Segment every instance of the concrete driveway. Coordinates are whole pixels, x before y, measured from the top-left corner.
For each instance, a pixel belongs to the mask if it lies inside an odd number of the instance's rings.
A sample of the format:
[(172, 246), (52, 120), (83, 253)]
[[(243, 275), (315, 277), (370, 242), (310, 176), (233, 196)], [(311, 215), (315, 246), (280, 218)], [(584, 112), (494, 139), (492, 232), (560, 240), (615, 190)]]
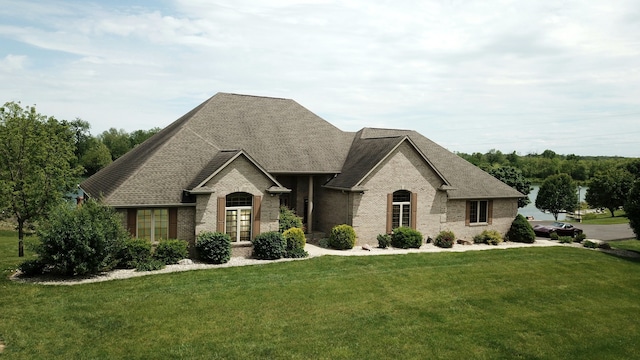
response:
[[(596, 239), (605, 241), (633, 239), (635, 235), (629, 224), (599, 225), (573, 223), (574, 226), (583, 230), (588, 239)], [(531, 226), (538, 224), (549, 225), (554, 221), (530, 221)]]

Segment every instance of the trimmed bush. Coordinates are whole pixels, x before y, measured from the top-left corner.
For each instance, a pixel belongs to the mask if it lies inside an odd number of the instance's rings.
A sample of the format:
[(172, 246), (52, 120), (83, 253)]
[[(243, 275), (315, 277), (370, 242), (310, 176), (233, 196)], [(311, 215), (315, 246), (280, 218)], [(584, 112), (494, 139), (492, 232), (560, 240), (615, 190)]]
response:
[(69, 276), (94, 274), (112, 269), (119, 263), (118, 254), (129, 234), (122, 225), (120, 216), (111, 208), (100, 204), (96, 201), (90, 199), (81, 206), (71, 206), (65, 204), (52, 211), (48, 219), (38, 231), (38, 236), (41, 243), (35, 250), (39, 259), (45, 266), (46, 271), (56, 274)]
[(586, 240), (582, 243), (584, 247), (589, 248), (597, 248), (598, 246), (598, 244), (589, 240)]
[(188, 257), (188, 244), (186, 241), (177, 239), (170, 239), (166, 240), (161, 240), (158, 245), (153, 255), (153, 258), (162, 261), (165, 265), (176, 264), (180, 260), (184, 259)]
[(560, 236), (558, 239), (560, 243), (571, 243), (573, 242), (573, 238), (570, 236)]
[(597, 246), (599, 249), (610, 250), (611, 248), (610, 244), (605, 242), (601, 242), (603, 243), (599, 243)]
[(138, 263), (149, 261), (151, 259), (152, 247), (149, 240), (136, 238), (130, 238), (125, 240), (123, 245), (117, 255), (119, 262), (117, 267), (131, 269), (136, 268)]
[(474, 243), (480, 243), (492, 245), (497, 245), (503, 241), (501, 234), (498, 231), (494, 230), (484, 230), (483, 232), (473, 237)]
[(394, 229), (393, 233), (391, 237), (391, 245), (396, 248), (400, 248), (404, 249), (411, 248), (419, 248), (423, 242), (423, 238), (422, 234), (418, 231), (408, 227), (399, 227)]
[(302, 218), (296, 215), (295, 211), (290, 209), (285, 206), (281, 206), (279, 216), (279, 231), (282, 233), (291, 228), (303, 228)]
[(551, 232), (549, 236), (550, 236), (550, 240), (559, 240), (559, 235), (555, 232)]
[(391, 245), (391, 235), (387, 234), (379, 234), (377, 237), (378, 244), (378, 248), (380, 248), (385, 249)]
[(43, 275), (45, 268), (45, 264), (39, 259), (31, 259), (25, 261), (21, 264), (20, 264), (18, 268), (24, 275), (28, 276), (32, 276)]
[(200, 233), (197, 235), (195, 245), (196, 251), (200, 259), (206, 262), (214, 264), (220, 264), (227, 263), (231, 257), (231, 240), (229, 235), (225, 233), (205, 231)]
[(286, 252), (285, 257), (290, 258), (304, 258), (308, 256), (308, 253), (304, 249), (306, 244), (306, 240), (304, 232), (301, 228), (291, 228), (282, 233), (286, 241)]
[(163, 261), (158, 259), (151, 258), (146, 261), (143, 262), (139, 262), (136, 266), (136, 271), (152, 271), (164, 269), (166, 265)]
[(519, 213), (513, 221), (509, 230), (506, 235), (506, 238), (510, 241), (514, 242), (529, 243), (534, 243), (536, 236), (530, 223), (526, 219), (525, 217), (520, 214)]
[(253, 241), (253, 257), (264, 260), (274, 260), (282, 258), (286, 255), (286, 246), (287, 242), (282, 233), (273, 231), (274, 232), (267, 232), (257, 235)]
[(340, 225), (337, 225), (331, 229), (329, 240), (328, 243), (329, 247), (339, 250), (344, 250), (351, 249), (354, 247), (356, 240), (356, 234), (354, 230), (351, 226), (344, 224)]
[(584, 240), (586, 239), (586, 235), (584, 233), (580, 233), (576, 235), (574, 239), (574, 242), (580, 243)]
[(452, 248), (455, 241), (455, 234), (451, 231), (441, 231), (437, 236), (434, 241), (434, 245), (443, 248)]

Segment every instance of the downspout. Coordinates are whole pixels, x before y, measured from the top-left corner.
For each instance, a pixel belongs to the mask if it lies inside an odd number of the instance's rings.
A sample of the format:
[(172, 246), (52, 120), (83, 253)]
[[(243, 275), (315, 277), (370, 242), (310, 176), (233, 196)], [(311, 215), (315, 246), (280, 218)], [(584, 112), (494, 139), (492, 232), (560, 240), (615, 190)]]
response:
[(309, 175), (308, 193), (308, 197), (307, 220), (307, 233), (311, 234), (313, 231), (313, 204), (314, 200), (313, 187), (314, 183), (312, 175)]

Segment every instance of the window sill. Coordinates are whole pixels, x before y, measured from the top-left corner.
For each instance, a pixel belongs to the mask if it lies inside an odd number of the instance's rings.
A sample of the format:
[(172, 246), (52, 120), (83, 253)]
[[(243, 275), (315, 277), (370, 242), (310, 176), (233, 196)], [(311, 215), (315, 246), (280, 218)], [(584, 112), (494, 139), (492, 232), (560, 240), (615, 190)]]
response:
[(481, 226), (486, 226), (490, 224), (486, 222), (481, 222), (483, 223), (470, 223), (469, 225), (470, 227)]
[(252, 242), (250, 241), (241, 241), (237, 242), (232, 242), (231, 245), (232, 248), (251, 247), (252, 246)]

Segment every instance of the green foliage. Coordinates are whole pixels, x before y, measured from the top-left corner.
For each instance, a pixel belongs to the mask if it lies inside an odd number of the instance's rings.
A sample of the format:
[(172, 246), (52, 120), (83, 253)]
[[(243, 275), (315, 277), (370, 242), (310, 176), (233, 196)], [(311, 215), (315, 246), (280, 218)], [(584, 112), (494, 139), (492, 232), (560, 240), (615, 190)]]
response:
[(574, 242), (573, 241), (573, 238), (570, 236), (560, 236), (558, 239), (560, 243), (565, 243), (565, 244)]
[(522, 214), (518, 214), (512, 223), (510, 228), (506, 235), (506, 237), (509, 241), (525, 243), (535, 243), (535, 234), (531, 225)]
[(54, 118), (39, 114), (34, 107), (21, 107), (19, 103), (11, 102), (0, 108), (0, 216), (14, 216), (18, 222), (19, 240), (19, 257), (24, 255), (23, 243), (25, 223), (44, 219), (53, 208), (63, 200), (65, 195), (75, 189), (82, 170), (76, 163), (74, 151), (74, 134), (67, 122), (59, 122)]
[(138, 263), (149, 261), (151, 259), (152, 249), (151, 243), (149, 240), (137, 238), (128, 238), (123, 242), (123, 246), (119, 249), (117, 257), (119, 262), (118, 267), (130, 269), (137, 267)]
[(603, 243), (599, 243), (598, 246), (599, 249), (610, 250), (611, 248), (610, 244), (606, 242), (601, 242)]
[(284, 206), (280, 207), (279, 220), (279, 231), (282, 233), (291, 228), (303, 228), (302, 218), (296, 215), (294, 211)]
[(256, 236), (253, 241), (253, 256), (258, 259), (267, 260), (273, 260), (283, 258), (286, 254), (286, 247), (287, 243), (282, 233), (273, 231), (274, 232), (268, 232), (262, 233)]
[(292, 258), (300, 258), (307, 257), (308, 253), (304, 249), (306, 244), (306, 240), (304, 232), (301, 228), (291, 228), (284, 231), (283, 236), (286, 241), (286, 253), (285, 257)]
[(35, 276), (42, 275), (45, 271), (46, 265), (39, 259), (31, 259), (25, 261), (19, 265), (18, 269), (26, 276)]
[(578, 202), (577, 187), (569, 175), (565, 174), (551, 175), (542, 183), (535, 201), (535, 206), (542, 211), (548, 211), (553, 214), (556, 221), (559, 213), (564, 210), (571, 211), (578, 207)]
[(411, 248), (420, 248), (423, 242), (423, 238), (422, 234), (418, 231), (408, 227), (399, 227), (394, 229), (393, 233), (391, 237), (391, 245), (396, 248), (400, 248), (404, 249)]
[(550, 240), (559, 240), (559, 236), (556, 232), (552, 232), (548, 235), (550, 236)]
[(574, 241), (575, 242), (581, 243), (582, 241), (586, 239), (586, 235), (584, 233), (580, 233), (575, 236)]
[(344, 250), (351, 249), (354, 247), (356, 240), (356, 235), (355, 231), (351, 226), (344, 224), (340, 225), (337, 225), (333, 227), (330, 233), (328, 244), (331, 248), (339, 250)]
[(175, 239), (167, 239), (165, 240), (161, 240), (158, 244), (153, 255), (153, 258), (162, 261), (165, 265), (175, 264), (179, 261), (188, 257), (188, 242), (183, 240)]
[(635, 181), (629, 193), (626, 201), (624, 207), (626, 213), (629, 220), (630, 227), (632, 228), (636, 236), (636, 239), (640, 239), (640, 178), (635, 180)]
[(591, 179), (589, 183), (589, 187), (585, 196), (585, 200), (589, 203), (590, 207), (595, 208), (603, 207), (609, 209), (613, 218), (615, 216), (614, 211), (624, 205), (633, 182), (633, 175), (623, 167), (618, 167), (596, 173)]
[(136, 264), (136, 271), (151, 271), (160, 270), (164, 268), (165, 268), (166, 264), (163, 260), (152, 258), (151, 258), (147, 260)]
[(586, 240), (582, 242), (582, 245), (587, 248), (597, 248), (598, 246), (598, 244), (589, 240)]
[(438, 247), (445, 248), (452, 248), (455, 241), (455, 234), (451, 231), (441, 231), (436, 237), (434, 240), (434, 245)]
[(109, 130), (103, 131), (99, 136), (98, 134), (98, 139), (108, 148), (112, 158), (114, 161), (126, 153), (132, 148), (129, 138), (129, 134), (123, 129), (110, 128)]
[(391, 235), (387, 234), (379, 234), (377, 237), (378, 244), (378, 248), (380, 248), (385, 249), (391, 245)]
[(95, 201), (87, 201), (80, 207), (61, 206), (56, 209), (38, 232), (41, 243), (36, 249), (36, 253), (49, 272), (69, 276), (94, 274), (112, 269), (119, 263), (118, 254), (129, 236), (127, 232), (123, 227), (119, 216), (114, 210)]
[(227, 263), (231, 257), (231, 240), (229, 235), (225, 233), (204, 231), (198, 234), (196, 238), (195, 246), (198, 256), (204, 261), (214, 264), (220, 264)]
[(488, 169), (488, 173), (520, 192), (526, 196), (518, 199), (518, 207), (524, 207), (530, 203), (528, 196), (532, 188), (531, 185), (531, 181), (524, 177), (520, 170), (511, 166), (500, 166), (502, 167)]
[(483, 232), (473, 237), (474, 243), (482, 243), (492, 245), (497, 245), (503, 241), (502, 236), (498, 231), (494, 230), (484, 230)]
[(85, 176), (91, 176), (104, 167), (110, 164), (112, 161), (111, 153), (105, 144), (94, 138), (90, 138), (88, 141), (87, 148), (80, 158), (80, 164), (85, 168)]

